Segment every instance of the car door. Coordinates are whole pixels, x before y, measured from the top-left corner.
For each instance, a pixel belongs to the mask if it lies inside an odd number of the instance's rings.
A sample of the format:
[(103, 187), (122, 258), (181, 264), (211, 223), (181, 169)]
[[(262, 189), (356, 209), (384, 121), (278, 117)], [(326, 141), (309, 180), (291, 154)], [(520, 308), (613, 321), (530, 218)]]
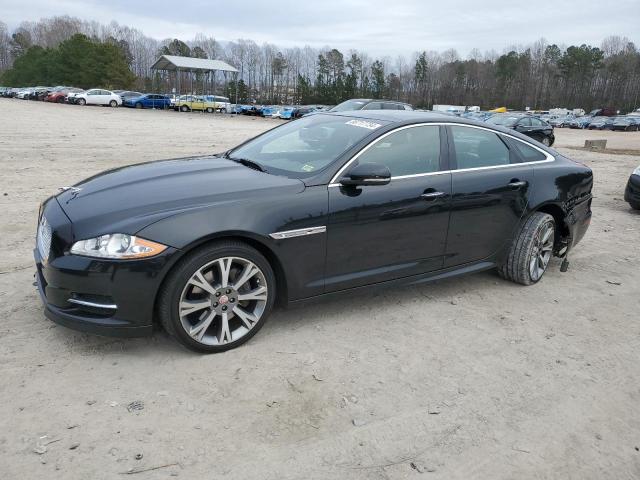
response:
[(514, 131), (515, 130), (526, 135), (530, 135), (533, 127), (532, 126), (531, 118), (529, 117), (523, 117), (518, 120), (514, 127)]
[(98, 103), (98, 97), (99, 91), (97, 90), (90, 90), (86, 92), (86, 103), (92, 105), (94, 105)]
[(451, 196), (451, 174), (443, 167), (447, 155), (440, 137), (445, 134), (438, 125), (423, 124), (401, 127), (376, 139), (358, 154), (343, 170), (344, 174), (359, 163), (374, 163), (388, 166), (392, 176), (390, 184), (352, 187), (334, 183), (329, 186), (329, 217), (327, 231), (326, 291), (335, 291), (433, 271), (442, 267), (445, 248)]
[(497, 252), (511, 239), (526, 209), (530, 185), (533, 180), (533, 169), (528, 163), (521, 163), (516, 152), (511, 152), (507, 138), (489, 129), (473, 126), (453, 125), (447, 128), (449, 140), (449, 155), (452, 171), (452, 189), (453, 195), (444, 267), (449, 267), (491, 258)]
[(111, 92), (109, 91), (103, 90), (99, 90), (99, 97), (98, 95), (99, 100), (98, 101), (100, 105), (108, 105), (111, 99)]

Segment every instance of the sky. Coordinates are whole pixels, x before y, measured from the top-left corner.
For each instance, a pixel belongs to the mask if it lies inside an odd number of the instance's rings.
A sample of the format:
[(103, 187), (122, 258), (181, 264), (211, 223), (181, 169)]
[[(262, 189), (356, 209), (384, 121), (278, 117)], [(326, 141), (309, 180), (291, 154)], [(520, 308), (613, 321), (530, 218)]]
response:
[(21, 21), (59, 15), (67, 15), (107, 23), (114, 20), (121, 24), (137, 27), (147, 35), (158, 39), (177, 38), (188, 40), (200, 32), (224, 42), (246, 37), (259, 43), (267, 42), (283, 47), (310, 45), (314, 47), (330, 46), (345, 51), (356, 49), (378, 56), (392, 56), (426, 50), (443, 51), (452, 48), (465, 55), (475, 48), (483, 52), (492, 50), (501, 53), (509, 46), (527, 45), (543, 37), (549, 42), (564, 45), (588, 43), (597, 47), (609, 35), (625, 36), (640, 45), (640, 1), (636, 0), (545, 0), (541, 1), (499, 0), (274, 0), (270, 2), (254, 0), (219, 2), (200, 0), (160, 0), (147, 2), (131, 0), (0, 0), (0, 19), (12, 29), (18, 26)]

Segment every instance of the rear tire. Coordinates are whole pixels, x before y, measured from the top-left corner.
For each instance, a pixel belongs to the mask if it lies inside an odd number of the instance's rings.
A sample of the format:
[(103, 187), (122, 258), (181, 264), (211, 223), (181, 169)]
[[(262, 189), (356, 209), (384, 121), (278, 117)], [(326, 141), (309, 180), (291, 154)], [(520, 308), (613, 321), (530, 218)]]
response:
[(207, 107), (206, 110), (207, 113), (213, 113), (214, 111), (214, 109), (210, 107)]
[(554, 218), (548, 214), (540, 212), (535, 212), (525, 221), (520, 230), (513, 240), (506, 259), (502, 265), (498, 268), (498, 272), (502, 278), (524, 285), (531, 285), (538, 282), (546, 271), (550, 259), (553, 254), (556, 227)]
[(550, 139), (546, 136), (541, 139), (541, 143), (547, 147), (549, 147), (551, 144)]
[(113, 100), (112, 100), (109, 102), (109, 106), (113, 108), (117, 107), (117, 101)]
[(640, 210), (640, 202), (628, 201), (630, 202), (628, 202), (631, 208), (635, 210)]
[(135, 105), (136, 110), (137, 109), (141, 109), (142, 108), (142, 104), (139, 102), (138, 101)]
[[(219, 241), (201, 248), (187, 255), (174, 266), (160, 290), (158, 296), (157, 313), (165, 330), (187, 348), (201, 353), (216, 353), (234, 348), (246, 342), (262, 328), (272, 310), (276, 296), (276, 282), (273, 270), (265, 257), (252, 247), (237, 241)], [(206, 288), (198, 288), (198, 283)], [(223, 266), (227, 273), (223, 275)]]

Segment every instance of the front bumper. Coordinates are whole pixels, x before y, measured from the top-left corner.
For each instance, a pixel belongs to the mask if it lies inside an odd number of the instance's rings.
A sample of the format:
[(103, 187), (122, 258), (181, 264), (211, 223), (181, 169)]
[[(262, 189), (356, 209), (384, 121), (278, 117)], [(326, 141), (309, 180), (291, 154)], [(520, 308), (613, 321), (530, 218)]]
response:
[(635, 203), (640, 204), (640, 175), (634, 175), (632, 174), (629, 179), (625, 191), (624, 200), (627, 202), (631, 202)]
[(155, 298), (162, 281), (176, 257), (176, 249), (168, 248), (158, 256), (139, 260), (115, 260), (92, 258), (68, 254), (68, 248), (73, 241), (72, 225), (55, 199), (50, 199), (46, 204), (43, 212), (52, 228), (52, 239), (48, 259), (44, 259), (37, 247), (34, 251), (36, 270), (36, 283), (45, 308), (46, 317), (63, 326), (90, 333), (107, 336), (136, 337), (152, 334)]

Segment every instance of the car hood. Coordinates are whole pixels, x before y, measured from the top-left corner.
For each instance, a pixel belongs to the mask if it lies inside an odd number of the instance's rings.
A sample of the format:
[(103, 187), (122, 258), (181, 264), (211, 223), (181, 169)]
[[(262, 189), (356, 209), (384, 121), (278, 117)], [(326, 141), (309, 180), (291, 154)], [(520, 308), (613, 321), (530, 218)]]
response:
[(154, 222), (186, 211), (229, 203), (258, 201), (275, 188), (280, 193), (289, 188), (293, 194), (305, 189), (304, 183), (299, 180), (264, 173), (216, 156), (205, 156), (159, 161), (123, 167), (98, 174), (83, 181), (57, 195), (57, 200), (73, 224), (74, 236), (79, 239), (109, 233), (121, 233), (134, 234)]

